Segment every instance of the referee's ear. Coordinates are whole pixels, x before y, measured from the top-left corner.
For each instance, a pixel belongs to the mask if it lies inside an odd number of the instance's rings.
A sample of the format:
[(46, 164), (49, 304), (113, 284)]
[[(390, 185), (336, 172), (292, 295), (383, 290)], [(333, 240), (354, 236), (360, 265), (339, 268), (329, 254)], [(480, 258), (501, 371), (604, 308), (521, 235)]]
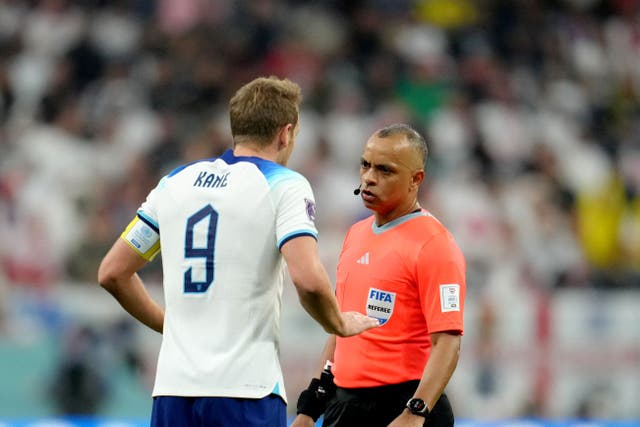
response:
[(417, 190), (418, 188), (422, 183), (424, 181), (425, 173), (423, 169), (420, 169), (412, 173), (411, 180), (411, 184), (410, 189), (413, 190)]

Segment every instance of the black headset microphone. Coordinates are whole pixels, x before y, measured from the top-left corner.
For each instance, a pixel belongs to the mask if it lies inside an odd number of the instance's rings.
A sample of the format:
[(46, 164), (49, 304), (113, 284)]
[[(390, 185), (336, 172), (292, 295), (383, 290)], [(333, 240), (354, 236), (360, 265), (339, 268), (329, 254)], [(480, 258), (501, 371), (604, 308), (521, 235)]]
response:
[(353, 192), (353, 194), (357, 196), (358, 195), (359, 195), (361, 191), (360, 186), (356, 188)]

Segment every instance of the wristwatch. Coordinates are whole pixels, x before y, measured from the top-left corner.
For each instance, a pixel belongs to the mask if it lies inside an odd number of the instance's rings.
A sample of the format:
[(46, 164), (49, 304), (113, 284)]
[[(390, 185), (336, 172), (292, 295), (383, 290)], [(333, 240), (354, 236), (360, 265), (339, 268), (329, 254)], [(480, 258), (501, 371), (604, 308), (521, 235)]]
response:
[(416, 398), (412, 398), (407, 402), (406, 406), (412, 414), (424, 417), (426, 418), (429, 414), (429, 409), (426, 404), (422, 399)]

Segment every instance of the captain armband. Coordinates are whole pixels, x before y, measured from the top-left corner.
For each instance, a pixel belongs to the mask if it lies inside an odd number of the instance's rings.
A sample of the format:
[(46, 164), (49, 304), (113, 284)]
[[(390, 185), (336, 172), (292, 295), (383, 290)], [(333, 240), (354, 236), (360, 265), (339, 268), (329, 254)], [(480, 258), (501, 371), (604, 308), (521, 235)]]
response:
[(160, 237), (157, 229), (136, 216), (128, 225), (121, 235), (121, 238), (127, 242), (130, 246), (144, 258), (151, 262), (160, 251)]

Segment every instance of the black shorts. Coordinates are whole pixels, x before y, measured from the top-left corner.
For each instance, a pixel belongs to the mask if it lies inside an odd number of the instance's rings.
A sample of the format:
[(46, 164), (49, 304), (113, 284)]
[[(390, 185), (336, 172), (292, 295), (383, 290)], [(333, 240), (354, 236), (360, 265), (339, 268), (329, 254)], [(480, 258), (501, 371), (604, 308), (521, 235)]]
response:
[[(324, 415), (323, 427), (351, 427), (355, 426), (380, 427), (386, 427), (403, 411), (407, 402), (413, 395), (419, 383), (418, 379), (398, 384), (369, 388), (353, 389), (337, 388), (336, 395), (329, 404)], [(452, 408), (447, 396), (443, 393), (430, 413), (427, 426), (446, 427), (451, 427), (455, 424)]]

